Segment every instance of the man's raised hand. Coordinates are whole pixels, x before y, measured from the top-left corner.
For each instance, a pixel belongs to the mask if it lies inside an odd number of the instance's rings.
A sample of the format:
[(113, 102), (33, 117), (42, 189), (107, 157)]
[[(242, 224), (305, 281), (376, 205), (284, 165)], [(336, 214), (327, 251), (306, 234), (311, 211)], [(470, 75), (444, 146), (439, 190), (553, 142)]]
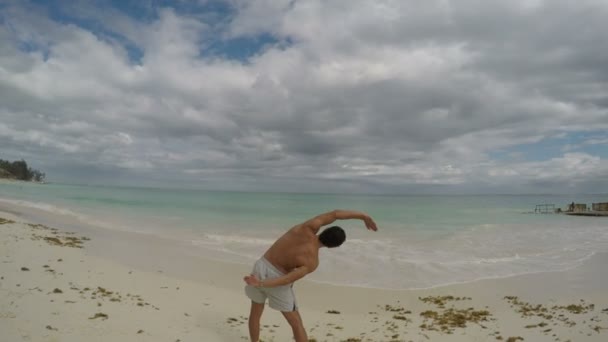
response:
[(365, 216), (363, 220), (368, 230), (375, 231), (378, 229), (376, 224), (370, 216)]

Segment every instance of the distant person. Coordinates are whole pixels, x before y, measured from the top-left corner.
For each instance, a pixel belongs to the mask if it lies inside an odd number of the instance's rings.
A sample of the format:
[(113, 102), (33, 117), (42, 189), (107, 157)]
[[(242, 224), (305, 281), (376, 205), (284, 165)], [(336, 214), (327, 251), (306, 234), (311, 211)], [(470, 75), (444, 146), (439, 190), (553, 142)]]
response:
[(308, 342), (307, 335), (297, 308), (295, 296), (293, 289), (293, 283), (308, 274), (316, 270), (319, 263), (318, 257), (319, 249), (323, 247), (331, 248), (340, 246), (345, 240), (345, 233), (343, 229), (337, 226), (327, 228), (317, 235), (320, 228), (337, 220), (354, 219), (359, 219), (364, 222), (368, 230), (377, 231), (376, 223), (365, 213), (355, 211), (335, 210), (317, 216), (303, 223), (296, 225), (278, 239), (255, 264), (251, 275), (245, 276), (244, 281), (248, 284), (245, 288), (245, 293), (251, 300), (251, 307), (249, 319), (249, 334), (252, 342), (259, 342), (260, 328), (260, 321), (267, 298), (271, 308), (281, 311), (293, 330), (294, 337), (296, 342)]

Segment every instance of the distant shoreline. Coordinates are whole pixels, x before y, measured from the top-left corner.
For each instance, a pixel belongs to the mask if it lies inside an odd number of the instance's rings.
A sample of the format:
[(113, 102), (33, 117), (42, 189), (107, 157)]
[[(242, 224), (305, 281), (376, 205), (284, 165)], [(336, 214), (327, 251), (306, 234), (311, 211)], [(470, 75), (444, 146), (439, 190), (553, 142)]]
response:
[(26, 180), (22, 180), (10, 178), (6, 178), (0, 177), (0, 183), (28, 183), (35, 184), (47, 184), (49, 183), (44, 181)]

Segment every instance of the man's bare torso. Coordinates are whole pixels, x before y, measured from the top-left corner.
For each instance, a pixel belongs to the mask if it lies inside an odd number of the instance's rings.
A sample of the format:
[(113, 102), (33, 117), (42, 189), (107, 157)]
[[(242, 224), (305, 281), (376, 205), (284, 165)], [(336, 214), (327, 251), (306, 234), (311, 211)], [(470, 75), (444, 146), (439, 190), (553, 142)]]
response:
[(314, 271), (318, 265), (318, 237), (312, 230), (300, 224), (292, 228), (277, 240), (266, 252), (264, 256), (267, 260), (281, 271), (287, 273), (298, 267), (306, 266), (310, 272)]

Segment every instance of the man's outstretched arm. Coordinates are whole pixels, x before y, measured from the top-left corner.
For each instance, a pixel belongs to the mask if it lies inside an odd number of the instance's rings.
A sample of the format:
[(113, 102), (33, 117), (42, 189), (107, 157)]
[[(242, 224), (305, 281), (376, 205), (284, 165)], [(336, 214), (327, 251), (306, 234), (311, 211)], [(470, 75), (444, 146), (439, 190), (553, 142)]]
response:
[(303, 223), (302, 225), (311, 229), (316, 234), (321, 227), (327, 225), (331, 224), (337, 220), (358, 219), (363, 220), (368, 230), (377, 231), (376, 223), (372, 220), (370, 216), (365, 213), (357, 211), (343, 210), (333, 210), (333, 211), (322, 214), (315, 217)]

